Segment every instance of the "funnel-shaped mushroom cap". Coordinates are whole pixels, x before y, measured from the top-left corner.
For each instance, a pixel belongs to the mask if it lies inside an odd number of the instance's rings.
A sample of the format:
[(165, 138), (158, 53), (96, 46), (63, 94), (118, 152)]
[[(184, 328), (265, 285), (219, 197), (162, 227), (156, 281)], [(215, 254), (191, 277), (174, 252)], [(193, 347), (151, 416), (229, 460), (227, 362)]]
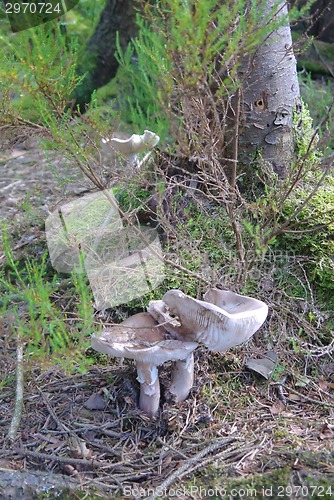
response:
[[(220, 296), (217, 289), (212, 289), (206, 295), (206, 299), (211, 298), (220, 304), (224, 303), (224, 307), (220, 307), (212, 303), (191, 298), (179, 290), (172, 290), (167, 292), (163, 297), (163, 301), (168, 307), (171, 314), (176, 315), (181, 323), (183, 338), (203, 343), (209, 349), (215, 352), (224, 351), (249, 339), (260, 327), (263, 323), (268, 313), (268, 306), (261, 301), (229, 292)], [(188, 332), (186, 336), (183, 335), (186, 330)]]
[(259, 319), (263, 318), (262, 324), (266, 318), (268, 313), (268, 306), (263, 302), (257, 299), (235, 293), (230, 291), (217, 289), (218, 288), (211, 288), (203, 296), (204, 301), (208, 302), (217, 306), (234, 316), (239, 315), (240, 318), (243, 313), (248, 315), (251, 310), (259, 314)]
[(143, 135), (133, 134), (130, 138), (126, 139), (114, 138), (108, 139), (104, 139), (101, 141), (105, 144), (108, 143), (112, 147), (123, 155), (128, 156), (132, 154), (142, 152), (152, 148), (158, 144), (160, 137), (154, 133), (148, 130), (145, 130)]

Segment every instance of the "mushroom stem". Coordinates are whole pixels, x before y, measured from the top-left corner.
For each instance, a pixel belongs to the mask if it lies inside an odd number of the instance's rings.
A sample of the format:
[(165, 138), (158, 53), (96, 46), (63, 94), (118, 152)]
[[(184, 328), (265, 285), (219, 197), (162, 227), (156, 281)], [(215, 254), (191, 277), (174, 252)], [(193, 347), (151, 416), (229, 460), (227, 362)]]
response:
[(193, 386), (194, 378), (194, 357), (192, 353), (183, 360), (176, 361), (172, 376), (170, 391), (176, 398), (176, 400), (180, 402), (185, 400), (188, 396), (190, 391)]
[(158, 369), (156, 365), (150, 363), (140, 362), (138, 360), (136, 364), (137, 368), (137, 380), (139, 381), (140, 385), (139, 408), (149, 416), (151, 417), (157, 414), (159, 409), (160, 395), (160, 385), (158, 375)]

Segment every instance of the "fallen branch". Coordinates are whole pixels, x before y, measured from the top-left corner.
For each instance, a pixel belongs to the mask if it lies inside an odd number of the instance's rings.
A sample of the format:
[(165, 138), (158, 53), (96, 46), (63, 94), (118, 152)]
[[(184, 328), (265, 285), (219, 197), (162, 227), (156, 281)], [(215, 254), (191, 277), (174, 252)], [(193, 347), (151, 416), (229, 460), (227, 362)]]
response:
[(29, 457), (55, 462), (72, 465), (78, 465), (88, 467), (93, 469), (98, 467), (102, 464), (96, 460), (92, 459), (91, 460), (83, 459), (78, 459), (67, 457), (58, 456), (53, 454), (49, 454), (31, 451), (23, 449), (12, 450), (14, 452), (9, 454), (21, 455), (19, 456)]
[(294, 394), (304, 399), (309, 402), (314, 403), (320, 406), (326, 406), (324, 407), (334, 408), (334, 404), (332, 403), (311, 398), (310, 397), (303, 394), (290, 387), (288, 387), (288, 390)]
[(20, 423), (22, 415), (23, 405), (23, 389), (24, 381), (23, 358), (23, 347), (19, 336), (17, 346), (17, 356), (16, 379), (16, 392), (15, 407), (13, 416), (7, 437), (9, 440), (13, 441), (15, 440)]
[(194, 465), (203, 460), (201, 459), (208, 454), (213, 452), (223, 445), (229, 444), (235, 441), (238, 438), (232, 437), (230, 438), (224, 438), (219, 440), (215, 443), (211, 444), (186, 461), (182, 466), (178, 468), (170, 475), (157, 487), (155, 491), (147, 500), (155, 500), (161, 495), (161, 491), (166, 491), (169, 486), (176, 480), (180, 478), (192, 470)]

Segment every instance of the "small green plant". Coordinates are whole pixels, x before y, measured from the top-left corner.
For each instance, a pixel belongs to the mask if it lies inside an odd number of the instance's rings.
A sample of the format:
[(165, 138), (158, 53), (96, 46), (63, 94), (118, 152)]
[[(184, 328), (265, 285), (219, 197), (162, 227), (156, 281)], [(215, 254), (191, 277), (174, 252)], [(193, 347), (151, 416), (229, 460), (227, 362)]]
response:
[(328, 146), (330, 150), (334, 149), (333, 137), (334, 133), (333, 116), (333, 112), (331, 108), (333, 103), (333, 83), (331, 80), (325, 81), (314, 80), (311, 73), (302, 73), (299, 79), (301, 92), (304, 102), (307, 103), (308, 108), (315, 124), (319, 125), (329, 112), (325, 131), (329, 136), (329, 141)]
[(6, 273), (0, 277), (0, 286), (3, 294), (2, 309), (3, 313), (8, 310), (15, 316), (14, 328), (20, 341), (24, 344), (26, 359), (40, 364), (57, 363), (67, 370), (85, 370), (91, 361), (85, 355), (85, 351), (89, 344), (86, 339), (93, 332), (93, 310), (91, 293), (82, 275), (73, 276), (75, 299), (77, 305), (73, 312), (75, 320), (67, 315), (65, 306), (57, 303), (56, 297), (60, 286), (58, 275), (50, 276), (50, 266), (46, 252), (37, 260), (25, 259), (24, 263), (16, 260), (12, 251), (5, 227), (3, 234), (4, 249), (6, 257)]
[[(117, 77), (118, 87), (120, 91), (119, 102), (123, 119), (131, 123), (136, 133), (141, 133), (145, 129), (150, 129), (163, 138), (168, 134), (170, 124), (166, 115), (166, 94), (172, 91), (172, 79), (169, 61), (165, 49), (163, 36), (157, 37), (151, 30), (145, 29), (146, 24), (142, 19), (138, 18), (140, 29), (138, 38), (134, 40), (133, 44), (129, 44), (125, 52), (122, 51), (118, 42), (118, 59), (120, 66)], [(138, 59), (136, 65), (132, 64), (135, 52)]]
[(282, 379), (286, 371), (286, 367), (284, 363), (276, 363), (274, 368), (270, 375), (270, 379), (274, 382), (280, 382)]
[(134, 182), (134, 186), (127, 186), (127, 188), (120, 188), (116, 187), (114, 190), (114, 194), (120, 207), (122, 211), (127, 212), (144, 207), (146, 206), (146, 202), (151, 194), (147, 187), (142, 186), (138, 186), (138, 182)]
[(60, 26), (54, 21), (28, 30), (19, 32), (13, 37), (0, 35), (0, 40), (3, 47), (3, 55), (0, 67), (0, 76), (5, 92), (3, 98), (3, 106), (1, 120), (9, 122), (25, 119), (31, 122), (31, 108), (35, 109), (37, 122), (52, 126), (54, 113), (60, 121), (64, 119), (68, 105), (68, 97), (81, 80), (74, 74), (78, 47), (74, 41), (67, 43), (66, 38), (62, 35)]
[[(219, 5), (216, 0), (200, 0), (195, 3), (182, 0), (165, 0), (154, 6), (142, 1), (141, 15), (136, 18), (140, 32), (124, 52), (118, 43), (118, 58), (120, 65), (118, 74), (119, 86), (123, 97), (120, 101), (122, 116), (136, 128), (149, 127), (163, 137), (175, 138), (185, 151), (189, 151), (189, 141), (202, 141), (201, 133), (200, 110), (207, 105), (205, 112), (209, 114), (214, 100), (228, 97), (237, 87), (237, 70), (240, 56), (255, 47), (261, 37), (270, 31), (267, 25), (258, 25), (258, 14), (263, 11), (263, 2), (257, 2), (257, 8), (249, 10), (245, 17), (245, 1), (225, 2)], [(206, 102), (206, 98), (197, 100), (198, 110), (194, 107), (198, 94), (209, 93), (212, 103)], [(194, 126), (195, 120), (199, 120), (198, 127)]]
[(319, 140), (319, 136), (316, 132), (313, 125), (313, 119), (310, 114), (307, 103), (301, 100), (301, 112), (293, 115), (293, 126), (295, 146), (297, 155), (297, 160), (302, 160), (304, 168), (308, 168), (311, 170), (314, 166), (319, 164), (322, 155), (321, 151), (316, 147)]

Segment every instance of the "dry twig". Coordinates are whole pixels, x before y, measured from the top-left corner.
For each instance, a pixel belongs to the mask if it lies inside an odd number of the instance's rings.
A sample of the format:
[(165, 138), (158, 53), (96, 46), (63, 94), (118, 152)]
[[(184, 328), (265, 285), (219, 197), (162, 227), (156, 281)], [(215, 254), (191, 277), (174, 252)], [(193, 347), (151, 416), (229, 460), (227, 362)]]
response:
[(22, 416), (24, 391), (23, 387), (24, 383), (23, 353), (23, 348), (20, 337), (18, 337), (17, 344), (17, 356), (16, 379), (16, 392), (15, 407), (13, 416), (7, 437), (12, 441), (15, 440)]
[[(213, 452), (223, 445), (230, 444), (238, 438), (233, 437), (231, 438), (225, 438), (221, 439), (214, 443), (211, 443), (205, 448), (192, 457), (187, 460), (183, 465), (176, 470), (163, 481), (156, 489), (154, 494), (147, 498), (147, 500), (156, 500), (160, 496), (160, 492), (165, 490), (176, 480), (182, 478), (186, 474), (188, 474), (194, 465), (201, 461), (203, 457)], [(213, 455), (212, 459), (216, 458)]]

